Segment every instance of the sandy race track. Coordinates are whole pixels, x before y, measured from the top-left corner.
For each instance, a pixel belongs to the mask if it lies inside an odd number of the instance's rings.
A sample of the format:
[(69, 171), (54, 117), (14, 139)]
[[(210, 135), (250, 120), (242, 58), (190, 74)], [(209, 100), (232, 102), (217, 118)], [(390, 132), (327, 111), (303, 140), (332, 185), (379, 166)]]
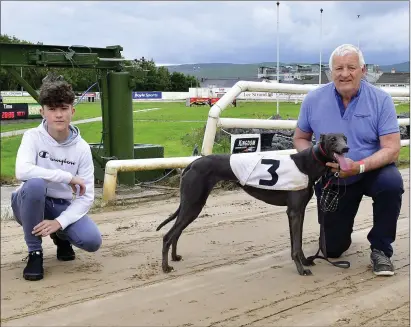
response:
[[(170, 262), (176, 270), (165, 276), (160, 268), (162, 236), (172, 225), (167, 225), (159, 232), (155, 232), (155, 227), (177, 208), (178, 198), (141, 204), (137, 208), (91, 215), (103, 232), (103, 247), (96, 253), (86, 253), (77, 249), (77, 260), (69, 262), (57, 262), (54, 246), (49, 238), (44, 240), (45, 260), (45, 279), (38, 282), (27, 282), (21, 277), (26, 251), (20, 227), (12, 221), (2, 222), (1, 302), (1, 322), (3, 326), (239, 326), (247, 325), (256, 326), (409, 326), (409, 171), (403, 171), (406, 190), (398, 230), (393, 260), (397, 273), (392, 277), (377, 277), (372, 274), (369, 264), (369, 246), (366, 237), (372, 222), (372, 200), (364, 197), (356, 220), (353, 244), (342, 260), (348, 260), (352, 264), (349, 269), (337, 268), (320, 259), (312, 269), (313, 276), (302, 277), (297, 274), (295, 264), (291, 261), (288, 223), (284, 208), (270, 206), (255, 200), (241, 191), (215, 191), (201, 215), (181, 236), (178, 251), (184, 258), (181, 262)], [(304, 228), (304, 250), (307, 256), (316, 253), (319, 231), (315, 205), (312, 200), (307, 210)]]

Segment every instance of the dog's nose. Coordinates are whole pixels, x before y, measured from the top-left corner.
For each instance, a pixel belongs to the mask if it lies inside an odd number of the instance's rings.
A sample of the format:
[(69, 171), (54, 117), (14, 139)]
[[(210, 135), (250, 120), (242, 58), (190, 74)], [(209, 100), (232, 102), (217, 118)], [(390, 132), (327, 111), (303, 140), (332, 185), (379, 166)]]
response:
[(342, 153), (347, 153), (349, 151), (349, 147), (345, 147), (342, 149)]

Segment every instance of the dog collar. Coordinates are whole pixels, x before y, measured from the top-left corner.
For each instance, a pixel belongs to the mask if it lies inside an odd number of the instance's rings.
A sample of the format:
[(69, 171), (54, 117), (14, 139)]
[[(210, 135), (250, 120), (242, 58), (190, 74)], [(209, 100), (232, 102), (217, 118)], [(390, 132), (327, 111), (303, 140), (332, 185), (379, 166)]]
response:
[(325, 152), (321, 146), (321, 143), (318, 143), (312, 147), (312, 153), (315, 159), (325, 165), (327, 162), (334, 161), (327, 156)]

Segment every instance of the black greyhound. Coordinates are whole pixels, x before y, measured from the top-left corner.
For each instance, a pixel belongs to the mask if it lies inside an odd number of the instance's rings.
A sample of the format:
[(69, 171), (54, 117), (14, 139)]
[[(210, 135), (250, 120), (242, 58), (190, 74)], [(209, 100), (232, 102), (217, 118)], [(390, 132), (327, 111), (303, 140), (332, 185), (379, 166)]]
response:
[[(302, 267), (314, 265), (313, 259), (309, 260), (305, 257), (302, 248), (302, 240), (303, 224), (306, 206), (312, 197), (314, 192), (313, 187), (316, 181), (328, 172), (330, 168), (324, 164), (328, 162), (339, 162), (341, 167), (345, 166), (344, 153), (348, 152), (347, 139), (343, 134), (322, 134), (317, 144), (298, 153), (289, 155), (270, 154), (266, 152), (257, 153), (240, 154), (241, 159), (236, 161), (242, 166), (250, 158), (254, 158), (254, 164), (250, 164), (252, 172), (245, 175), (248, 180), (258, 169), (272, 180), (259, 179), (258, 174), (254, 179), (260, 182), (248, 185), (244, 182), (240, 182), (242, 189), (251, 196), (266, 203), (277, 206), (287, 206), (287, 213), (289, 221), (291, 248), (291, 257), (295, 264), (300, 275), (312, 275), (311, 271)], [(233, 158), (239, 154), (227, 154), (225, 155), (208, 155), (195, 160), (186, 167), (182, 175), (180, 191), (180, 204), (177, 211), (159, 225), (157, 231), (169, 222), (177, 218), (175, 225), (163, 236), (162, 261), (162, 269), (166, 274), (174, 269), (168, 263), (168, 255), (170, 246), (172, 245), (172, 261), (181, 261), (181, 256), (177, 254), (177, 242), (184, 229), (197, 218), (202, 210), (211, 191), (218, 181), (239, 181), (238, 177), (240, 168), (233, 168)], [(279, 183), (280, 187), (275, 188)]]

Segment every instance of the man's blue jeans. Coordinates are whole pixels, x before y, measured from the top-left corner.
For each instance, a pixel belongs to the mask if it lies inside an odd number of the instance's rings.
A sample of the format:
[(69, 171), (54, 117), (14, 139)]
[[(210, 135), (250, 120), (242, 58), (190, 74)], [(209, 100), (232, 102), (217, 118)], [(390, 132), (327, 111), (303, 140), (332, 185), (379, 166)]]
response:
[[(14, 215), (18, 223), (23, 226), (25, 240), (28, 247), (28, 251), (42, 250), (42, 238), (32, 234), (32, 229), (44, 219), (56, 219), (71, 203), (64, 199), (57, 199), (46, 196), (46, 182), (42, 179), (36, 178), (29, 180), (23, 184), (22, 188), (12, 194), (11, 202)], [(67, 240), (75, 246), (86, 251), (91, 252), (97, 251), (100, 247), (102, 243), (101, 233), (95, 223), (86, 215), (74, 223), (68, 226), (64, 231), (60, 230), (56, 232), (57, 236), (63, 240)]]
[(393, 163), (380, 169), (364, 173), (360, 180), (352, 184), (346, 185), (345, 193), (343, 181), (340, 181), (340, 186), (338, 207), (335, 212), (323, 212), (320, 208), (319, 202), (323, 186), (320, 182), (316, 184), (315, 191), (317, 197), (318, 217), (323, 219), (327, 254), (329, 258), (337, 258), (351, 246), (351, 234), (353, 230), (354, 220), (363, 196), (365, 195), (373, 198), (373, 225), (367, 237), (370, 243), (371, 249), (377, 249), (382, 251), (390, 258), (393, 253), (393, 249), (391, 245), (395, 240), (396, 236), (397, 223), (402, 203), (402, 194), (404, 193), (402, 176), (397, 168)]

